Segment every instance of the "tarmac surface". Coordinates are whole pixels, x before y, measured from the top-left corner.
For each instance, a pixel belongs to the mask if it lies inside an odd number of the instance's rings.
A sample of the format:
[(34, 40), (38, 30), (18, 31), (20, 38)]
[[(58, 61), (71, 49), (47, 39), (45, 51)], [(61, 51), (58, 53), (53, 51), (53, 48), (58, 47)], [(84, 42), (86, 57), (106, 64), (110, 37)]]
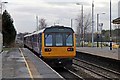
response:
[(2, 53), (2, 78), (8, 79), (15, 78), (30, 78), (30, 76), (27, 68), (23, 57), (20, 53), (18, 49), (13, 49), (8, 52), (6, 52)]
[(36, 79), (40, 80), (38, 79), (48, 79), (52, 78), (50, 79), (55, 78), (53, 79), (58, 78), (56, 79), (60, 78), (59, 79), (63, 77), (61, 76), (56, 72), (49, 66), (43, 61), (32, 53), (32, 52), (25, 48), (20, 49), (16, 48), (12, 48), (8, 51), (5, 51), (0, 54), (0, 60), (1, 58), (0, 62), (1, 60), (0, 65), (1, 63), (0, 68), (0, 79), (26, 79), (24, 80), (28, 79), (32, 79), (32, 80)]
[(110, 51), (109, 47), (105, 47), (99, 48), (101, 47), (97, 48), (99, 47), (78, 47), (77, 46), (76, 51), (85, 53), (94, 55), (104, 57), (113, 59), (118, 60), (120, 60), (120, 48), (111, 50)]

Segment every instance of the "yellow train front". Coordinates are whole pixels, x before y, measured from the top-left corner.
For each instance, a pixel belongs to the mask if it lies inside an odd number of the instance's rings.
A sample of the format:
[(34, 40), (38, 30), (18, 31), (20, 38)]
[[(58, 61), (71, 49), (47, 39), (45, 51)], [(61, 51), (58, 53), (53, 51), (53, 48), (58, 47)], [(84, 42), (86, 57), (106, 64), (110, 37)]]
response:
[(72, 59), (75, 57), (76, 53), (76, 45), (75, 34), (72, 28), (60, 26), (51, 26), (53, 27), (49, 27), (44, 29), (25, 36), (24, 37), (24, 46), (37, 53), (37, 55), (38, 55), (45, 61), (53, 67), (64, 67), (62, 66), (70, 67), (72, 64)]
[(42, 53), (41, 53), (44, 60), (48, 62), (48, 64), (49, 64), (54, 67), (64, 67), (62, 66), (70, 67), (72, 64), (72, 60), (75, 56), (76, 54), (76, 45), (75, 34), (74, 32), (71, 28), (58, 26), (52, 26), (54, 27), (46, 28), (42, 34)]

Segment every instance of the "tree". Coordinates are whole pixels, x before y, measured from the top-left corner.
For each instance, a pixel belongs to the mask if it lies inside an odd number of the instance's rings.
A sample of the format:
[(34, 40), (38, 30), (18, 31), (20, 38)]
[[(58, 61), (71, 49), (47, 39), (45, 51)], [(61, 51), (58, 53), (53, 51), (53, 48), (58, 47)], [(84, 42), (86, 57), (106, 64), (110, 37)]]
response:
[(9, 46), (13, 44), (15, 40), (16, 35), (16, 31), (13, 24), (13, 20), (10, 15), (7, 11), (6, 9), (3, 13), (2, 18), (2, 26), (3, 40), (3, 45), (5, 46)]
[(46, 20), (43, 18), (42, 17), (39, 21), (39, 30), (46, 28), (47, 26)]
[[(76, 31), (78, 31), (76, 32), (78, 36), (78, 38), (77, 39), (79, 39), (78, 41), (79, 41), (78, 43), (80, 43), (81, 40), (82, 40), (83, 37), (83, 41), (85, 41), (86, 40), (86, 41), (89, 41), (87, 40), (89, 38), (87, 37), (88, 32), (90, 32), (91, 29), (91, 17), (90, 17), (90, 14), (85, 14), (85, 15), (83, 15), (83, 26), (82, 26), (82, 16), (81, 15), (78, 15), (76, 21), (77, 21), (77, 28), (76, 28), (77, 30)], [(83, 28), (84, 27), (84, 28)]]

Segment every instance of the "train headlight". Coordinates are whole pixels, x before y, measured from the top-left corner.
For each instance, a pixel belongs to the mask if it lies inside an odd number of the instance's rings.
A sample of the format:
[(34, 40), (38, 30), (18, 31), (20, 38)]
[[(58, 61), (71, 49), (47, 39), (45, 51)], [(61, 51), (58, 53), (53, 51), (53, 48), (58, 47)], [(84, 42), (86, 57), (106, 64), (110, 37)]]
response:
[(51, 50), (51, 48), (45, 48), (45, 52), (50, 52)]
[(67, 51), (74, 51), (74, 49), (72, 48), (67, 48)]

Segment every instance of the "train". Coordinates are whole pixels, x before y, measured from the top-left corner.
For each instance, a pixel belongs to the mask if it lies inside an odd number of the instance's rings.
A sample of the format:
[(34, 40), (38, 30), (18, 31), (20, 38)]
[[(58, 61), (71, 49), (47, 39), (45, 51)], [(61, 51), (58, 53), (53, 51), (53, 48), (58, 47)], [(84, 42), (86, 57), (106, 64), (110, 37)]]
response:
[(72, 28), (68, 27), (60, 26), (52, 26), (35, 32), (24, 36), (24, 47), (26, 47), (32, 50), (37, 53), (37, 55), (51, 66), (54, 67), (71, 67), (72, 65), (73, 58), (76, 56), (76, 41), (75, 34)]

